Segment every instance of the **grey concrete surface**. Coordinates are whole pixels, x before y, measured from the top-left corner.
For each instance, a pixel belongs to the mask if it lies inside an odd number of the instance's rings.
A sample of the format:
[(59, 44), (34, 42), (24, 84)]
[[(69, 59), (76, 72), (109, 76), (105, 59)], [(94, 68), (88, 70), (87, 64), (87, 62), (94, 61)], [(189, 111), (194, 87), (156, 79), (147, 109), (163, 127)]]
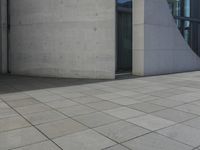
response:
[(19, 74), (43, 76), (85, 78), (104, 78), (111, 79), (115, 78), (115, 0), (86, 0), (82, 1), (78, 0), (23, 0), (11, 1), (10, 2), (11, 25), (10, 40), (10, 69), (13, 74)]
[[(90, 0), (78, 1), (70, 0), (66, 1), (60, 0), (19, 0), (17, 1), (10, 1), (10, 16), (11, 28), (9, 36), (9, 69), (12, 74), (57, 77), (86, 78), (115, 79), (115, 61), (116, 41), (115, 0)], [(200, 59), (189, 47), (179, 32), (175, 24), (166, 0), (134, 0), (133, 7), (133, 74), (142, 76), (147, 75), (153, 75), (188, 71), (200, 69)], [(1, 37), (0, 44), (1, 48), (0, 55), (0, 68), (3, 73), (7, 71), (7, 55), (6, 12), (6, 0), (1, 0), (1, 20), (0, 33)]]
[(133, 5), (134, 9), (133, 20), (134, 25), (133, 34), (134, 38), (133, 39), (134, 46), (133, 53), (134, 62), (133, 63), (133, 74), (138, 75), (154, 75), (170, 73), (181, 72), (195, 70), (200, 70), (200, 58), (193, 52), (185, 41), (182, 36), (178, 30), (170, 11), (166, 0), (135, 0)]
[[(200, 146), (200, 112), (200, 72), (191, 72), (187, 73), (168, 75), (120, 80), (115, 80), (96, 82), (89, 82), (89, 80), (71, 79), (36, 78), (13, 76), (0, 76), (0, 149), (3, 150), (95, 150), (194, 150), (198, 150)], [(128, 98), (129, 102), (121, 103)], [(108, 108), (106, 104), (110, 104)], [(119, 98), (121, 100), (119, 105)]]

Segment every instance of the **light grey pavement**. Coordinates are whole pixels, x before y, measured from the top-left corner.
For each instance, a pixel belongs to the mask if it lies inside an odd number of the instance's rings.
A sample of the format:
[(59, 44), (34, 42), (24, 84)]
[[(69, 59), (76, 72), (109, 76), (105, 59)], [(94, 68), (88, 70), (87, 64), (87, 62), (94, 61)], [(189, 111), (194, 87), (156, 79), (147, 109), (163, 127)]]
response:
[(196, 150), (200, 149), (200, 72), (185, 73), (159, 76), (106, 81), (102, 80), (61, 79), (12, 76), (0, 76), (0, 150)]

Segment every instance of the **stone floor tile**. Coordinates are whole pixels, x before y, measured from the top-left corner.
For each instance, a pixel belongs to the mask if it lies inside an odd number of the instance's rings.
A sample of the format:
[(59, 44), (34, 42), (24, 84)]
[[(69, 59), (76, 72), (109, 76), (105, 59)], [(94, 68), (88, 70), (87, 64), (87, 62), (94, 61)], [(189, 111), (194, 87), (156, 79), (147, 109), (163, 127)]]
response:
[(148, 102), (158, 99), (158, 97), (153, 96), (149, 95), (141, 94), (137, 96), (134, 96), (130, 97), (134, 99), (132, 100), (138, 101), (140, 103), (144, 102)]
[(91, 113), (96, 112), (96, 110), (86, 106), (82, 105), (74, 105), (76, 106), (67, 107), (59, 109), (58, 110), (66, 115), (70, 117), (78, 116), (79, 115), (83, 115)]
[(12, 150), (59, 150), (61, 149), (52, 142), (50, 141), (44, 141), (44, 142), (33, 144), (26, 146), (14, 149)]
[(98, 83), (94, 83), (83, 85), (86, 87), (93, 89), (101, 89), (101, 90), (108, 87), (109, 86), (103, 85), (104, 84), (100, 82)]
[(69, 99), (73, 98), (82, 97), (87, 95), (77, 92), (74, 92), (70, 93), (66, 93), (58, 94), (66, 98), (71, 98)]
[(52, 96), (55, 95), (50, 92), (46, 90), (40, 89), (38, 90), (33, 90), (25, 91), (24, 93), (32, 97), (36, 98), (36, 99), (40, 97), (44, 97), (48, 95), (48, 96)]
[(114, 93), (107, 93), (105, 94), (95, 95), (95, 97), (100, 98), (104, 100), (110, 100), (116, 98), (123, 97), (121, 95)]
[(111, 87), (108, 86), (101, 89), (102, 90), (107, 92), (111, 92), (116, 93), (121, 91), (123, 89)]
[(23, 128), (26, 127), (31, 126), (27, 121), (20, 116), (14, 116), (16, 117), (12, 117), (0, 119), (0, 132), (3, 132), (19, 128)]
[(50, 110), (52, 109), (48, 106), (41, 103), (42, 104), (28, 105), (29, 106), (15, 108), (17, 111), (18, 112), (23, 115), (26, 114), (28, 114), (40, 112)]
[(178, 88), (181, 89), (192, 92), (200, 92), (200, 89), (187, 87), (182, 87)]
[(6, 108), (8, 109), (0, 109), (0, 119), (9, 117), (13, 117), (18, 115), (15, 111), (10, 108)]
[[(47, 140), (39, 131), (33, 128), (38, 134), (23, 130), (29, 128), (22, 118), (22, 121), (15, 110), (30, 120), (34, 124), (39, 127), (44, 133), (50, 137), (56, 138), (67, 137), (67, 144), (64, 138), (62, 141), (64, 149), (77, 150), (96, 150), (123, 150), (127, 149), (140, 150), (170, 150), (188, 150), (184, 145), (190, 145), (189, 150), (195, 147), (200, 147), (200, 130), (200, 118), (196, 118), (200, 113), (200, 71), (180, 74), (170, 75), (149, 77), (134, 79), (116, 80), (105, 82), (99, 82), (86, 80), (78, 79), (63, 79), (22, 77), (14, 76), (3, 76), (0, 80), (0, 149), (5, 150), (20, 147), (20, 150), (37, 149), (46, 150), (53, 149), (57, 150), (57, 148), (50, 144), (40, 144), (44, 140), (40, 140), (40, 136)], [(126, 148), (112, 141), (114, 141), (119, 142), (123, 141), (130, 142), (134, 147)], [(90, 136), (90, 134), (81, 134), (89, 128), (99, 129), (98, 133), (91, 130), (96, 136)], [(155, 136), (147, 136), (148, 132), (138, 136), (140, 129), (150, 131), (153, 129)], [(134, 117), (133, 111), (148, 113), (148, 115), (138, 116)], [(102, 144), (103, 140), (112, 142), (114, 144)], [(16, 109), (14, 110), (5, 104), (5, 102), (10, 104)], [(129, 118), (130, 123), (121, 120), (125, 118)], [(76, 104), (74, 106), (66, 102), (66, 100)], [(97, 111), (110, 111), (113, 115), (103, 112)], [(36, 105), (32, 100), (27, 99), (33, 99), (37, 101)], [(98, 141), (100, 135), (103, 139)], [(79, 125), (85, 127), (83, 130)], [(165, 132), (157, 134), (154, 132), (160, 132)], [(71, 138), (72, 135), (76, 135), (75, 137)], [(121, 107), (126, 108), (119, 110)], [(72, 117), (70, 120), (67, 116)], [(51, 106), (46, 105), (47, 102)], [(39, 136), (39, 139), (35, 134)], [(77, 121), (72, 120), (77, 119)]]
[(190, 103), (196, 105), (200, 106), (200, 101), (196, 101), (194, 102)]
[(122, 105), (129, 105), (138, 103), (140, 102), (133, 99), (134, 98), (124, 97), (119, 97), (121, 98), (116, 98), (109, 100), (109, 101)]
[(167, 107), (173, 107), (178, 106), (184, 104), (184, 102), (175, 100), (164, 99), (163, 97), (163, 99), (159, 99), (151, 101), (150, 102), (150, 103), (162, 106)]
[(0, 99), (1, 98), (6, 101), (19, 100), (23, 99), (32, 98), (30, 96), (22, 93), (11, 93), (9, 94), (4, 94), (0, 95)]
[(135, 96), (140, 95), (140, 93), (126, 90), (127, 91), (119, 91), (115, 93), (118, 94), (122, 96)]
[(45, 103), (53, 101), (63, 100), (67, 99), (61, 96), (50, 93), (51, 94), (44, 95), (40, 95), (34, 96), (35, 98), (36, 99), (41, 102)]
[(66, 93), (72, 95), (70, 94), (74, 95), (81, 94), (80, 92), (89, 90), (92, 88), (87, 87), (84, 85), (82, 84), (84, 83), (87, 84), (88, 83), (85, 79), (80, 79), (80, 80), (82, 80), (83, 83), (76, 83), (75, 84), (72, 82), (77, 82), (77, 80), (79, 80), (79, 79), (68, 79), (67, 80), (75, 80), (71, 82), (71, 81), (70, 82), (70, 84), (68, 81), (65, 83), (64, 83), (61, 81), (63, 84), (60, 88), (60, 86), (58, 87), (52, 88), (47, 91), (49, 91), (53, 93), (60, 94), (64, 94)]
[(177, 95), (184, 94), (188, 91), (184, 90), (178, 89), (164, 89), (166, 90), (162, 90), (148, 93), (150, 95), (160, 97), (165, 98)]
[(176, 110), (172, 109), (168, 109), (160, 111), (150, 114), (156, 116), (169, 120), (176, 122), (183, 122), (183, 121), (197, 117), (197, 115), (192, 114)]
[(147, 93), (154, 92), (167, 89), (169, 88), (167, 87), (156, 85), (151, 85), (153, 86), (142, 87), (144, 88), (139, 88), (139, 92), (142, 93), (146, 94)]
[(53, 101), (46, 103), (47, 105), (53, 108), (61, 108), (73, 106), (79, 104), (70, 100), (65, 99), (67, 100), (65, 100), (59, 100)]
[(179, 101), (186, 103), (192, 102), (200, 99), (200, 94), (198, 93), (193, 93), (195, 92), (191, 93), (187, 93), (183, 94), (170, 97), (169, 98), (170, 100), (174, 100)]
[(49, 122), (53, 121), (60, 120), (67, 118), (66, 116), (62, 115), (62, 114), (52, 110), (53, 111), (48, 111), (36, 113), (28, 114), (26, 114), (23, 116), (33, 124), (35, 125)]
[(179, 125), (175, 125), (165, 129), (157, 131), (157, 132), (170, 138), (181, 142), (192, 146), (195, 147), (199, 146), (200, 142), (200, 130), (198, 129), (193, 128), (185, 125), (177, 124)]
[(197, 129), (200, 129), (200, 117), (196, 118), (195, 118), (188, 121), (181, 123), (189, 126), (190, 126)]
[(102, 150), (130, 150), (125, 147), (120, 145), (116, 145), (105, 149)]
[(101, 150), (108, 147), (117, 144), (107, 138), (91, 130), (85, 130), (87, 131), (80, 132), (73, 134), (62, 137), (53, 140), (64, 150)]
[(31, 144), (42, 141), (46, 140), (46, 138), (38, 131), (34, 128), (32, 127), (28, 127), (30, 128), (24, 128), (0, 133), (0, 149), (2, 150), (6, 150), (15, 148), (24, 146), (30, 144)]
[(77, 117), (74, 117), (74, 119), (86, 125), (87, 126), (92, 128), (104, 125), (109, 123), (114, 122), (120, 119), (111, 116), (107, 114), (99, 112), (95, 113), (79, 116)]
[(140, 137), (124, 143), (122, 144), (128, 147), (132, 150), (190, 150), (193, 148), (191, 147), (186, 145), (167, 138), (158, 134), (152, 133), (145, 135)]
[(127, 121), (137, 125), (145, 128), (151, 130), (157, 130), (162, 128), (167, 127), (171, 125), (175, 124), (175, 122), (168, 120), (158, 117), (150, 115), (146, 115), (144, 116), (139, 117), (135, 118), (134, 118), (127, 120)]
[(88, 127), (84, 126), (77, 122), (71, 119), (66, 119), (62, 120), (54, 121), (53, 122), (42, 124), (37, 126), (37, 128), (50, 138), (53, 138), (66, 135), (69, 134), (76, 133), (74, 132), (79, 132), (83, 130), (86, 130), (87, 128)]
[(108, 92), (98, 89), (92, 89), (83, 91), (80, 92), (86, 95), (94, 96), (97, 95), (104, 94), (108, 93)]
[(181, 106), (175, 107), (175, 109), (180, 110), (186, 112), (195, 114), (200, 115), (200, 106), (191, 104), (186, 104)]
[(107, 125), (96, 128), (95, 129), (95, 130), (109, 138), (119, 143), (124, 142), (131, 139), (145, 134), (149, 132), (149, 130), (144, 129), (130, 123), (124, 121), (121, 121)]
[(84, 96), (82, 97), (72, 98), (73, 101), (83, 104), (94, 102), (99, 102), (104, 100), (96, 97), (90, 96)]
[(108, 110), (108, 109), (112, 109), (117, 108), (122, 106), (108, 101), (99, 101), (101, 102), (90, 103), (86, 104), (86, 105), (99, 111)]
[(109, 110), (103, 111), (106, 113), (118, 118), (122, 119), (126, 119), (135, 117), (143, 115), (145, 115), (145, 113), (143, 113), (143, 112), (132, 109), (125, 107), (121, 107), (117, 108)]
[(127, 107), (134, 109), (145, 112), (145, 113), (149, 113), (161, 110), (166, 109), (166, 107), (161, 106), (149, 103), (145, 103), (147, 102), (144, 103), (134, 104)]
[(15, 108), (18, 107), (22, 107), (30, 105), (38, 104), (40, 103), (36, 100), (32, 98), (27, 98), (29, 99), (15, 100), (6, 102), (10, 105), (10, 106)]
[(2, 102), (0, 102), (0, 108), (1, 110), (4, 109), (10, 108), (6, 103)]

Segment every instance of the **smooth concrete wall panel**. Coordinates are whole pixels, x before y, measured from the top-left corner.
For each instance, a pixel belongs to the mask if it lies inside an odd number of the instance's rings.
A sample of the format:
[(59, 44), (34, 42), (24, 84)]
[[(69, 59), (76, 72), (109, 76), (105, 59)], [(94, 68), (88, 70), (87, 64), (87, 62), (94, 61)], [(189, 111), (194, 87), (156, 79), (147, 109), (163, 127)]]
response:
[(133, 35), (133, 69), (133, 74), (136, 75), (142, 76), (144, 72), (144, 37), (144, 0), (134, 0), (133, 3), (133, 23), (133, 31), (132, 29)]
[(43, 76), (86, 78), (115, 78), (115, 0), (13, 0), (10, 5), (11, 15), (10, 49), (10, 64), (11, 72), (15, 74), (19, 74)]
[(134, 75), (143, 75), (144, 69), (144, 50), (143, 52), (144, 46), (144, 31), (143, 33), (144, 24), (134, 24), (133, 27), (134, 25), (133, 32), (133, 71)]
[(0, 0), (0, 73), (6, 73), (7, 71), (7, 0)]
[[(135, 4), (139, 4), (137, 1), (144, 1), (139, 3), (144, 6), (144, 23), (139, 23), (140, 29), (134, 24), (134, 28), (137, 28), (137, 32), (143, 33), (143, 35), (142, 43), (140, 42), (135, 43), (134, 47), (134, 51), (139, 49), (141, 51), (139, 55), (133, 57), (141, 57), (141, 53), (143, 52), (144, 62), (137, 62), (137, 66), (141, 66), (142, 68), (135, 70), (133, 67), (133, 73), (139, 75), (154, 75), (170, 73), (198, 70), (200, 69), (200, 59), (191, 49), (183, 38), (178, 29), (172, 16), (168, 5), (167, 0), (135, 0)], [(142, 37), (141, 35), (136, 34), (134, 35), (135, 39)], [(134, 16), (138, 16), (135, 13)], [(143, 7), (139, 6), (137, 7)], [(136, 7), (138, 6), (133, 6)]]
[(1, 74), (2, 66), (2, 11), (1, 13), (2, 9), (2, 7), (1, 9), (2, 5), (0, 1), (0, 72)]

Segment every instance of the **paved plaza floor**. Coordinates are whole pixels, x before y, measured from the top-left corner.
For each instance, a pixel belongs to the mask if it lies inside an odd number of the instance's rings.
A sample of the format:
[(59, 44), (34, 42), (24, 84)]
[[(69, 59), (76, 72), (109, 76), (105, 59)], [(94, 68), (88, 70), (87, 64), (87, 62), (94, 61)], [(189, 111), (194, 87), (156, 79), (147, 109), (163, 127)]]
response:
[(4, 75), (0, 76), (0, 150), (200, 150), (200, 72), (191, 72), (187, 73), (148, 77), (134, 78), (120, 80), (102, 80), (70, 79), (40, 78), (17, 76), (12, 76)]

